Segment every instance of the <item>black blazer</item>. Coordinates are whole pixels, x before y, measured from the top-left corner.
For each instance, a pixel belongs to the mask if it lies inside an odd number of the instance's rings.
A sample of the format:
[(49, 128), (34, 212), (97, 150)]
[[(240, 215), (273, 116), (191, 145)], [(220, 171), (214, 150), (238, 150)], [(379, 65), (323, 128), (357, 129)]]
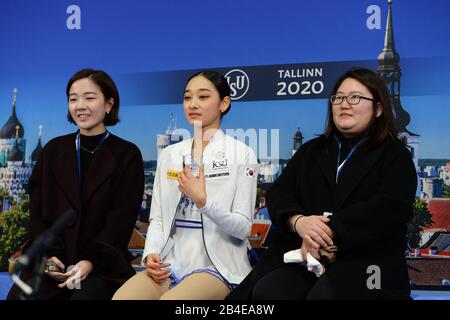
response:
[[(50, 226), (67, 210), (71, 208), (78, 213), (77, 217), (54, 242), (48, 253), (48, 257), (56, 256), (67, 266), (75, 264), (81, 260), (90, 260), (93, 264), (93, 273), (105, 279), (122, 284), (135, 273), (129, 262), (127, 247), (138, 215), (144, 188), (144, 173), (142, 156), (137, 146), (114, 135), (110, 134), (96, 153), (86, 174), (82, 193), (77, 168), (77, 159), (75, 145), (76, 133), (54, 138), (45, 145), (38, 162), (34, 168), (29, 182), (30, 198), (30, 240), (28, 245)], [(45, 275), (44, 292), (51, 295), (50, 291), (57, 290), (55, 281)], [(23, 277), (26, 281), (30, 276), (29, 271), (23, 271)]]
[[(236, 290), (230, 294), (229, 299), (247, 299), (257, 280), (267, 273), (278, 267), (283, 265), (283, 253), (301, 247), (301, 238), (288, 229), (288, 219), (295, 214), (314, 215), (322, 215), (325, 211), (334, 213), (329, 224), (335, 234), (334, 241), (338, 248), (336, 259), (326, 270), (336, 299), (358, 299), (409, 298), (410, 291), (406, 261), (404, 255), (406, 247), (406, 224), (412, 218), (414, 201), (417, 184), (417, 176), (411, 156), (407, 148), (397, 141), (389, 141), (371, 149), (363, 148), (357, 149), (343, 169), (336, 184), (337, 155), (338, 149), (335, 140), (325, 143), (323, 136), (307, 142), (299, 149), (288, 164), (279, 178), (270, 189), (267, 196), (269, 213), (275, 228), (269, 250), (250, 274)], [(381, 289), (368, 289), (367, 280), (374, 273), (369, 269), (371, 265), (379, 266), (381, 273)]]

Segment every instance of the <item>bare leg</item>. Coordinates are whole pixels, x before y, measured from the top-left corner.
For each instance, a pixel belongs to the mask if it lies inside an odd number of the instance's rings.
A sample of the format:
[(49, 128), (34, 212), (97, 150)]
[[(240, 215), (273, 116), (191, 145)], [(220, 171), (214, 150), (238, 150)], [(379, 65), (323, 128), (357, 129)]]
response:
[(222, 300), (229, 294), (230, 290), (227, 285), (216, 277), (208, 273), (205, 272), (201, 273), (195, 273), (187, 277), (175, 287), (162, 294), (159, 300)]
[(131, 278), (118, 289), (114, 295), (112, 299), (115, 300), (158, 300), (163, 294), (169, 290), (170, 278), (166, 279), (166, 281), (161, 285), (155, 282), (151, 277), (147, 275), (146, 271), (138, 273)]

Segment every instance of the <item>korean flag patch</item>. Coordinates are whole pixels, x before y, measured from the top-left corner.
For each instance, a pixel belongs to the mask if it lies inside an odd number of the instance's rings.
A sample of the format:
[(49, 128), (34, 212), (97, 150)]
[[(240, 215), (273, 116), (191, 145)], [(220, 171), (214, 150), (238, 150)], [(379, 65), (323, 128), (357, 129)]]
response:
[(255, 168), (247, 167), (245, 172), (245, 176), (251, 178), (256, 178), (257, 174), (256, 175), (256, 170), (254, 169)]

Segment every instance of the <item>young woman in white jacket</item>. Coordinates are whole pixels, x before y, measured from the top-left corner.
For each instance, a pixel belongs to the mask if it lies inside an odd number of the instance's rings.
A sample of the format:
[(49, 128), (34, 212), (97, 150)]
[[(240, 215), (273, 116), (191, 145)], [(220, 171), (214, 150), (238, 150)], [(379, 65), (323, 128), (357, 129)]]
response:
[(149, 225), (142, 263), (146, 270), (129, 279), (116, 293), (113, 299), (184, 300), (207, 299), (223, 299), (252, 270), (247, 255), (247, 239), (250, 234), (257, 187), (257, 160), (253, 150), (241, 142), (225, 134), (220, 128), (221, 118), (231, 109), (230, 88), (225, 77), (214, 71), (204, 71), (195, 74), (188, 80), (184, 94), (184, 112), (188, 121), (194, 128), (194, 138), (177, 143), (162, 150), (159, 157), (154, 185)]

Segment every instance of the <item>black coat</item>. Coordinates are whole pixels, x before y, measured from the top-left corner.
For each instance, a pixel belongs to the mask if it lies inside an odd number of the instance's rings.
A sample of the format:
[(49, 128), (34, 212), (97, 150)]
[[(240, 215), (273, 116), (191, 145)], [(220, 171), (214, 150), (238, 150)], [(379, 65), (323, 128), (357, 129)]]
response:
[[(336, 260), (326, 268), (335, 299), (359, 299), (408, 298), (410, 293), (406, 261), (404, 255), (406, 247), (406, 224), (412, 217), (414, 200), (417, 184), (417, 176), (411, 156), (407, 148), (397, 141), (389, 141), (373, 148), (359, 148), (351, 157), (341, 172), (336, 185), (337, 144), (334, 140), (326, 143), (322, 136), (308, 142), (299, 149), (288, 164), (281, 175), (268, 192), (267, 196), (269, 213), (275, 228), (271, 244), (268, 251), (249, 275), (234, 292), (230, 293), (229, 299), (248, 299), (257, 280), (274, 269), (283, 265), (283, 253), (301, 247), (301, 238), (288, 229), (288, 219), (295, 214), (314, 215), (321, 215), (325, 212), (333, 212), (329, 225), (335, 234), (334, 241), (338, 248)], [(371, 265), (379, 266), (381, 273), (381, 289), (368, 289), (367, 280), (374, 273), (369, 269)]]
[[(34, 168), (29, 182), (30, 198), (30, 240), (27, 246), (46, 230), (68, 209), (73, 209), (78, 213), (77, 217), (54, 242), (48, 252), (48, 257), (57, 256), (67, 267), (83, 260), (90, 260), (93, 264), (93, 273), (107, 280), (122, 284), (135, 273), (129, 262), (128, 245), (139, 211), (144, 189), (144, 173), (142, 156), (138, 148), (133, 144), (111, 134), (97, 151), (86, 173), (82, 193), (77, 168), (77, 159), (75, 145), (76, 134), (70, 134), (53, 139), (47, 143), (42, 152), (39, 160)], [(43, 286), (44, 294), (50, 296), (57, 291), (57, 282), (45, 275)], [(23, 280), (30, 279), (30, 272), (25, 270), (22, 275)]]

